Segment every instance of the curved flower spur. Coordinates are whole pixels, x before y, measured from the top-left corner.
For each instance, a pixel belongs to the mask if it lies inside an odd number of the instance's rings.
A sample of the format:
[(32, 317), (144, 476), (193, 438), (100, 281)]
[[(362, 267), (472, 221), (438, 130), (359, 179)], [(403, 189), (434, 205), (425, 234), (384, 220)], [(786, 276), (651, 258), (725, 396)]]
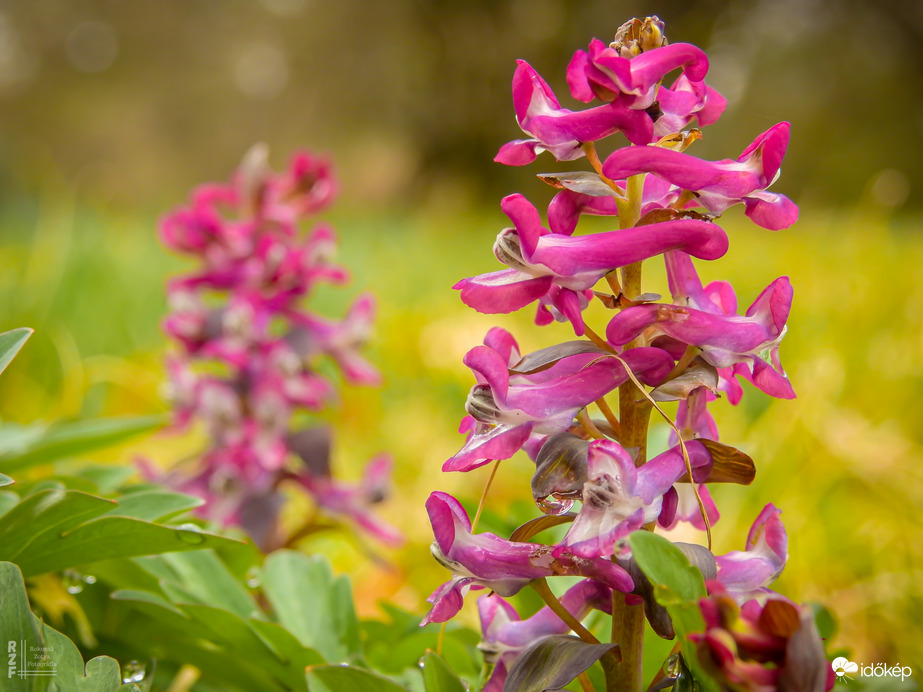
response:
[[(447, 493), (433, 493), (427, 504), (436, 539), (432, 552), (454, 575), (432, 595), (433, 608), (425, 622), (441, 622), (457, 613), (469, 588), (487, 588), (493, 592), (480, 607), (492, 689), (514, 690), (527, 679), (543, 689), (542, 669), (554, 658), (556, 673), (593, 689), (585, 668), (600, 661), (607, 691), (640, 692), (645, 615), (660, 636), (681, 638), (672, 680), (655, 680), (654, 689), (673, 687), (677, 675), (691, 675), (702, 689), (717, 690), (719, 684), (764, 690), (822, 691), (828, 684), (816, 631), (803, 610), (769, 589), (787, 561), (787, 539), (775, 506), (767, 506), (754, 524), (744, 550), (715, 557), (711, 552), (711, 527), (721, 514), (708, 488), (712, 483), (750, 484), (757, 469), (748, 455), (720, 441), (713, 410), (723, 394), (736, 405), (744, 394), (738, 378), (779, 399), (795, 396), (778, 358), (794, 294), (787, 276), (773, 280), (742, 316), (728, 282), (700, 283), (693, 260), (718, 260), (728, 250), (728, 237), (718, 224), (720, 215), (739, 203), (752, 222), (775, 231), (795, 222), (799, 210), (786, 196), (767, 190), (778, 179), (791, 128), (782, 122), (758, 136), (737, 158), (706, 162), (689, 153), (705, 127), (717, 122), (727, 101), (705, 81), (709, 61), (701, 48), (667, 41), (659, 18), (627, 21), (608, 45), (596, 39), (571, 59), (566, 76), (571, 95), (587, 109), (564, 109), (547, 82), (522, 60), (513, 76), (513, 101), (518, 123), (527, 137), (501, 146), (497, 162), (522, 166), (547, 153), (559, 161), (586, 159), (591, 169), (538, 175), (559, 191), (548, 206), (546, 228), (537, 209), (520, 193), (505, 196), (500, 207), (514, 224), (497, 235), (493, 254), (508, 268), (460, 280), (455, 286), (465, 303), (482, 313), (504, 314), (538, 303), (536, 323), (568, 322), (577, 338), (522, 356), (513, 335), (497, 327), (464, 357), (475, 378), (460, 429), (468, 439), (442, 469), (467, 472), (492, 465), (474, 522)], [(530, 491), (541, 513), (506, 538), (475, 530), (498, 463), (522, 450), (535, 462)], [(632, 552), (633, 536), (686, 522), (705, 531), (708, 546), (679, 545), (674, 572), (658, 573), (657, 589), (646, 572), (652, 566)], [(794, 615), (785, 633), (792, 645), (776, 639), (767, 658), (757, 661), (745, 647), (726, 644), (734, 608), (746, 619), (763, 612)], [(689, 559), (697, 572), (701, 598), (689, 597), (685, 612), (700, 610), (708, 631), (674, 627), (676, 612), (658, 601)], [(642, 290), (643, 263), (663, 255), (672, 301)], [(499, 597), (514, 594), (528, 584), (539, 593), (549, 610), (523, 619)], [(666, 419), (673, 432), (667, 451), (647, 459), (648, 426), (653, 411)], [(588, 579), (558, 598), (545, 580), (574, 574)], [(602, 328), (588, 323), (586, 310), (594, 299), (611, 312)], [(611, 618), (611, 625), (590, 631), (579, 621), (593, 608)], [(582, 232), (587, 214), (612, 219), (612, 230)], [(546, 543), (534, 542), (545, 529), (565, 525), (568, 529)], [(594, 144), (602, 139), (615, 149), (602, 161)], [(599, 606), (600, 590), (611, 590), (611, 604)], [(660, 402), (679, 402), (672, 419)], [(794, 662), (794, 646), (813, 653)], [(668, 86), (663, 79), (676, 69), (680, 73)], [(795, 679), (810, 681), (807, 687), (791, 687)]]

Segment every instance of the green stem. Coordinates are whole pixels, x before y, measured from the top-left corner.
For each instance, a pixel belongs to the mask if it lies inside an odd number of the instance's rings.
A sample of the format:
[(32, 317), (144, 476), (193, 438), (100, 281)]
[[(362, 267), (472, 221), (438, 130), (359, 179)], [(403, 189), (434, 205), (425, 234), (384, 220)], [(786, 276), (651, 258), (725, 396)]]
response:
[[(645, 174), (638, 174), (628, 178), (626, 185), (626, 201), (619, 209), (619, 220), (621, 229), (633, 228), (640, 219), (640, 215)], [(627, 298), (633, 299), (641, 295), (641, 261), (622, 267), (622, 291)]]
[(643, 688), (642, 662), (643, 656), (644, 613), (643, 605), (628, 605), (623, 594), (614, 590), (613, 595), (613, 612), (612, 621), (613, 631), (625, 635), (618, 641), (622, 655), (621, 662), (615, 666), (611, 682), (607, 676), (607, 692), (641, 692)]
[[(620, 645), (621, 661), (606, 671), (606, 692), (641, 692), (643, 683), (642, 674), (644, 615), (642, 606), (628, 606), (623, 593), (613, 591), (612, 640)], [(647, 401), (641, 398), (634, 382), (629, 380), (619, 388), (620, 443), (627, 448), (637, 448), (636, 467), (646, 463), (646, 448), (651, 407)], [(634, 228), (640, 219), (644, 174), (628, 177), (626, 188), (626, 201), (620, 208), (620, 228)], [(634, 299), (641, 295), (642, 264), (640, 261), (621, 268), (623, 294), (629, 299)], [(644, 345), (643, 336), (626, 345), (626, 349)]]

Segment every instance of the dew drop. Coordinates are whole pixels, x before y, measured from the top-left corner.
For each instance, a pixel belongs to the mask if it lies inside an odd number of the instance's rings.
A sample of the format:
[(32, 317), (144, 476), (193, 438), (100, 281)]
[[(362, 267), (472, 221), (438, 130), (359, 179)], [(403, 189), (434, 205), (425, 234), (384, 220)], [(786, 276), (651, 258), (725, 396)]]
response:
[(669, 678), (678, 678), (682, 671), (682, 666), (679, 654), (673, 654), (668, 657), (664, 663), (663, 670), (664, 674)]
[(138, 661), (136, 660), (130, 660), (123, 666), (121, 672), (123, 684), (137, 683), (141, 682), (145, 679), (146, 673), (146, 666)]
[(81, 575), (75, 570), (69, 569), (62, 572), (62, 583), (68, 593), (74, 595), (81, 593), (84, 586), (84, 581)]
[(189, 523), (178, 525), (176, 532), (177, 537), (184, 542), (189, 544), (196, 545), (203, 543), (207, 539), (201, 532), (201, 528), (195, 524)]
[(574, 505), (574, 500), (570, 499), (566, 499), (559, 501), (551, 496), (536, 500), (536, 505), (544, 514), (551, 515), (560, 515), (569, 511)]
[(261, 571), (259, 567), (253, 564), (246, 572), (246, 584), (249, 588), (254, 589), (258, 588), (261, 584), (260, 575), (261, 577)]

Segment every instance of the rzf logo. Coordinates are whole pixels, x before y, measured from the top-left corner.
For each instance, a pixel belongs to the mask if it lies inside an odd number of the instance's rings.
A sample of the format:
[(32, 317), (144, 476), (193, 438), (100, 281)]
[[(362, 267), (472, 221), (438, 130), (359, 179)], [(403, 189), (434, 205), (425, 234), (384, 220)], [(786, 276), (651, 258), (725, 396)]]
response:
[(7, 677), (11, 678), (16, 674), (17, 668), (17, 641), (8, 641), (8, 672)]

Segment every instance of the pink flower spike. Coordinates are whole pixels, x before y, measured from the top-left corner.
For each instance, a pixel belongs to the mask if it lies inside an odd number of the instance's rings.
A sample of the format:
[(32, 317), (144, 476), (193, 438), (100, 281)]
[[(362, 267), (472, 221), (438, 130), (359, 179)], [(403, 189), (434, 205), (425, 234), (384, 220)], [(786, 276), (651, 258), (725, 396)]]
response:
[(726, 160), (715, 162), (705, 161), (684, 153), (661, 147), (624, 147), (612, 153), (603, 164), (603, 172), (607, 177), (618, 180), (640, 173), (652, 173), (683, 189), (695, 192), (699, 203), (710, 211), (718, 213), (737, 203), (744, 202), (747, 214), (757, 223), (771, 230), (778, 230), (789, 226), (797, 220), (797, 207), (782, 195), (764, 195), (765, 191), (777, 178), (789, 138), (790, 124), (783, 121), (758, 136), (744, 151), (736, 161)]

